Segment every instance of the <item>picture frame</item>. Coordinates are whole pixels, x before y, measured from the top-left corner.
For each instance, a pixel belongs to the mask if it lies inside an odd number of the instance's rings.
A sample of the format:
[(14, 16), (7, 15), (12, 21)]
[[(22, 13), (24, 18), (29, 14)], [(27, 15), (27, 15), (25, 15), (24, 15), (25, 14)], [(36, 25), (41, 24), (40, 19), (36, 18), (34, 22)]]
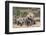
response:
[[(18, 34), (18, 33), (35, 33), (35, 32), (45, 32), (45, 3), (38, 3), (39, 2), (5, 1), (5, 34)], [(18, 15), (17, 16), (15, 15), (16, 13), (19, 14), (19, 17), (20, 17), (20, 14), (21, 14), (21, 17), (23, 18), (24, 15), (24, 18), (25, 18), (25, 15), (27, 14), (28, 11), (28, 15), (29, 13), (33, 12), (33, 13), (37, 14), (35, 16), (37, 15), (38, 17), (40, 17), (38, 21), (40, 21), (39, 27), (38, 25), (31, 25), (28, 23), (28, 20), (26, 21), (27, 23), (25, 23), (26, 26), (23, 27), (24, 21), (23, 24), (22, 23), (20, 24), (21, 26), (20, 27), (17, 25), (15, 25), (20, 23), (17, 23), (17, 21), (14, 23), (13, 21), (14, 21), (14, 14), (17, 18), (16, 18), (16, 20), (19, 18), (17, 17)], [(23, 12), (25, 12), (26, 11), (26, 14), (23, 14)], [(19, 12), (20, 11), (22, 12), (22, 14)], [(29, 24), (30, 25), (29, 27), (27, 26)], [(30, 10), (31, 12), (29, 12)], [(17, 13), (18, 11), (19, 13)], [(21, 20), (22, 22), (23, 20)], [(22, 14), (23, 14), (23, 17)], [(31, 26), (31, 29), (30, 29)], [(42, 24), (40, 25), (40, 24)], [(24, 28), (24, 27), (26, 27)], [(39, 12), (38, 11), (39, 11)], [(16, 12), (16, 13), (15, 12)], [(38, 13), (37, 13), (38, 12)], [(20, 14), (19, 13), (20, 13)], [(38, 16), (39, 15), (39, 16)], [(35, 17), (36, 18), (36, 17)], [(32, 19), (33, 20), (33, 19)], [(20, 21), (20, 20), (19, 20)], [(32, 21), (33, 22), (33, 21)], [(26, 24), (27, 24), (27, 25)]]

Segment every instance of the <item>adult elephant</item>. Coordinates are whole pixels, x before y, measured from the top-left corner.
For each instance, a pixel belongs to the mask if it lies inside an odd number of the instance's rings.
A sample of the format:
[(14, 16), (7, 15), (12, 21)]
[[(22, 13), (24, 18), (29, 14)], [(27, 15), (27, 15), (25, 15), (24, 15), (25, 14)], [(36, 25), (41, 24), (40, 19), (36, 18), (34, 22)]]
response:
[(34, 15), (35, 14), (29, 13), (27, 16), (26, 21), (26, 25), (29, 26), (35, 24)]

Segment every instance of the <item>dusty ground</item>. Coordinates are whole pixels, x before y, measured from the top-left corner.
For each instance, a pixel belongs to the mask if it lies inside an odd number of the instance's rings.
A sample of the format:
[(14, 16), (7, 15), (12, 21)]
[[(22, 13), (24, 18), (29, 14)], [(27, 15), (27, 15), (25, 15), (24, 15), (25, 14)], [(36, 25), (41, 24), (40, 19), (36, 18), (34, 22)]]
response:
[(13, 23), (13, 28), (20, 28), (31, 27), (40, 27), (40, 22), (36, 22), (36, 24), (28, 26), (24, 25), (22, 26), (14, 24)]

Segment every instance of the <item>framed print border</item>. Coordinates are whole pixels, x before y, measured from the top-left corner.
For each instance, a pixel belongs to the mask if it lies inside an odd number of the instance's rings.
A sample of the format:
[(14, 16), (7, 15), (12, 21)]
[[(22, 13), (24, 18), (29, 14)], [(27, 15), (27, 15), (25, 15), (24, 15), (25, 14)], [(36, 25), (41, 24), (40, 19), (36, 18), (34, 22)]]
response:
[[(14, 1), (5, 1), (5, 34), (13, 34), (24, 33), (28, 33), (39, 32), (45, 32), (45, 3), (41, 3), (35, 2), (26, 2)], [(29, 31), (17, 32), (9, 32), (9, 3), (17, 3), (28, 4), (34, 4), (39, 5), (43, 5), (43, 30), (35, 31)]]

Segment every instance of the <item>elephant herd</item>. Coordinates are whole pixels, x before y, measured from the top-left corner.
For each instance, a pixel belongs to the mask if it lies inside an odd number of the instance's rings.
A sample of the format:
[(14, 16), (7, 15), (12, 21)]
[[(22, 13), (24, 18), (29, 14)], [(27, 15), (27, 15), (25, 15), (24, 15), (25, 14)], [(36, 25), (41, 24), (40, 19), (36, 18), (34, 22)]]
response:
[(21, 18), (16, 18), (15, 20), (15, 24), (22, 26), (24, 25), (28, 26), (32, 26), (31, 25), (35, 24), (35, 22), (33, 18), (31, 17), (21, 17), (23, 18), (19, 17)]

